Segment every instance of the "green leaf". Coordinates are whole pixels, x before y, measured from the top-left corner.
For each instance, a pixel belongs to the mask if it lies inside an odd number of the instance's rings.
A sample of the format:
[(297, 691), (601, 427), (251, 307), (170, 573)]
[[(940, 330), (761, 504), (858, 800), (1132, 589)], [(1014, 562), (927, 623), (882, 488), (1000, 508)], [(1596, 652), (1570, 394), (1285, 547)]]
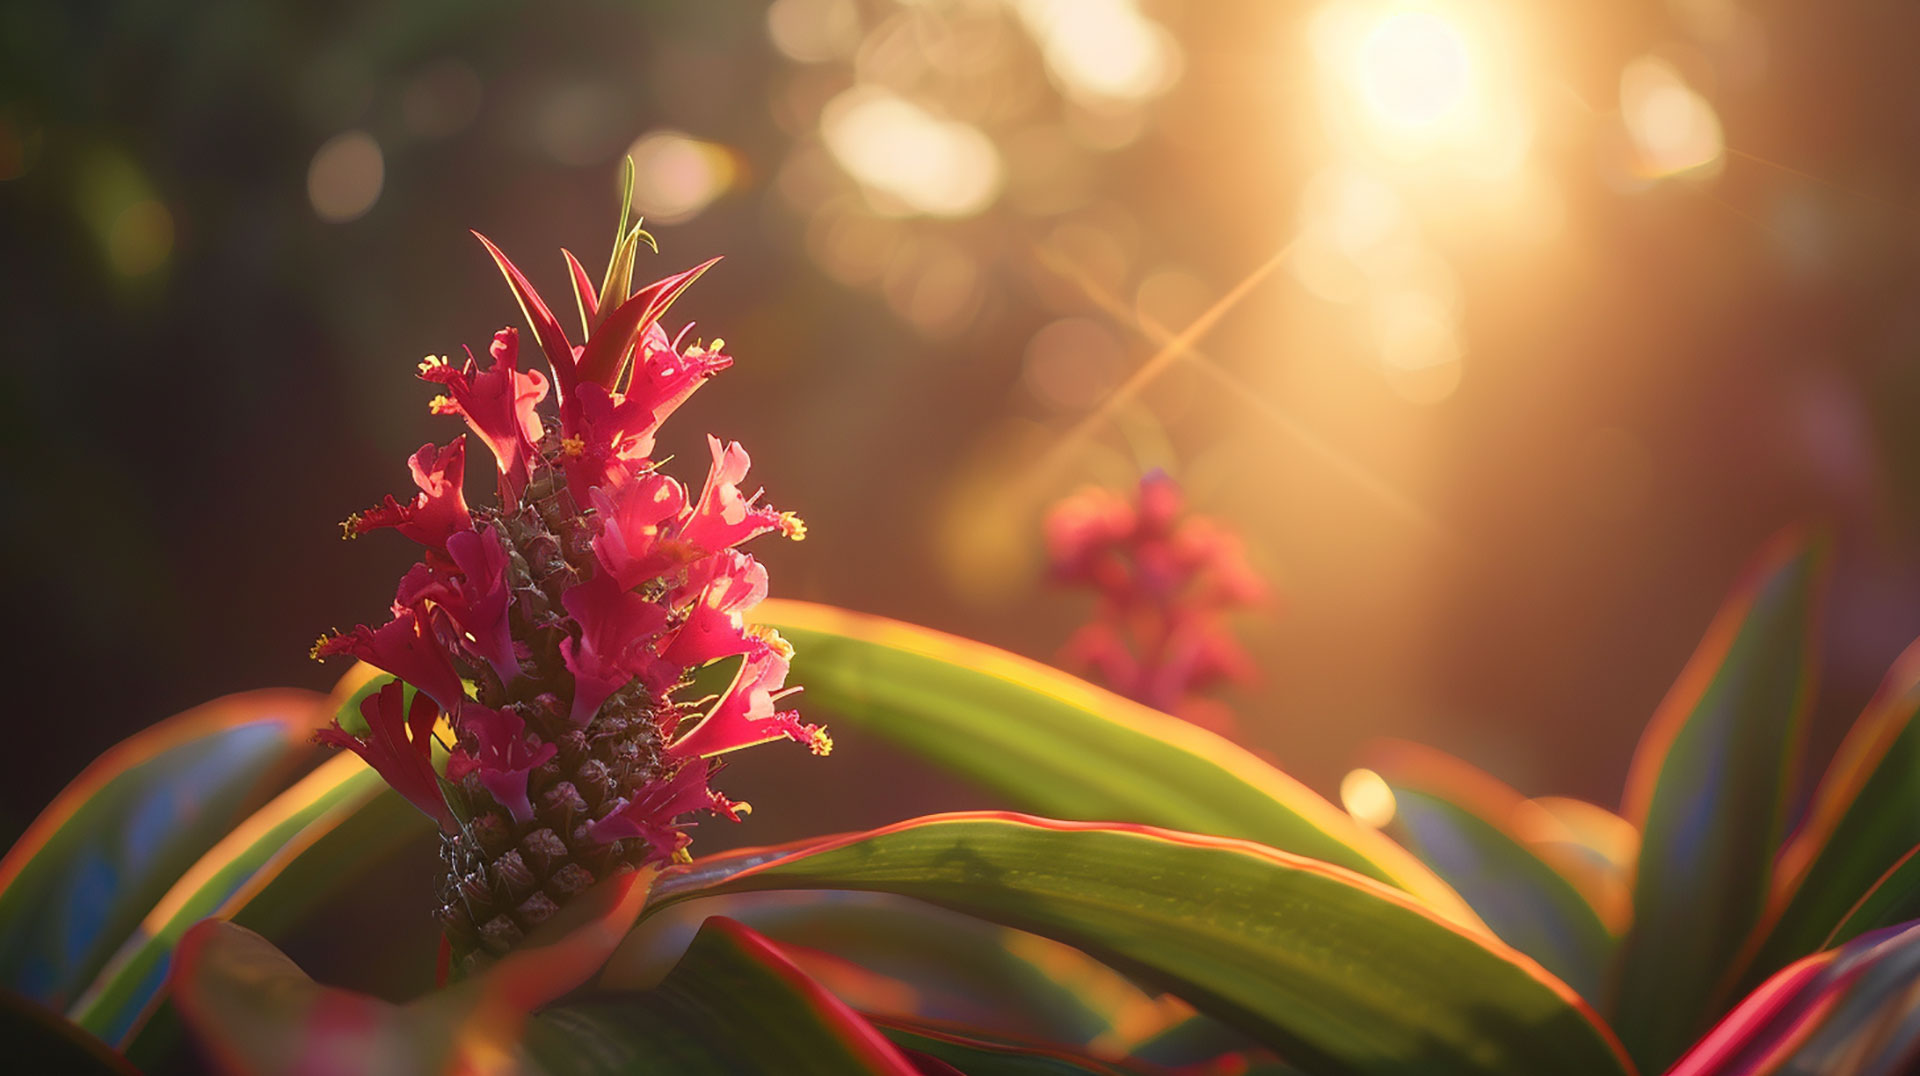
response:
[(1600, 1003), (1603, 979), (1616, 942), (1597, 910), (1563, 872), (1541, 856), (1540, 830), (1558, 825), (1557, 820), (1517, 792), (1462, 761), (1418, 745), (1397, 743), (1380, 747), (1372, 764), (1393, 793), (1395, 810), (1388, 830), (1461, 894), (1500, 938), (1533, 958), (1591, 1002)]
[(1419, 861), (1288, 776), (1223, 738), (1054, 669), (979, 643), (890, 620), (802, 602), (770, 600), (756, 608), (756, 618), (777, 628), (795, 647), (792, 682), (803, 684), (810, 704), (835, 715), (837, 725), (879, 737), (1001, 794), (1021, 809), (1064, 819), (1121, 821), (1250, 840), (1335, 864), (1406, 890), (1457, 922), (1479, 924), (1464, 902)]
[(556, 1076), (582, 1076), (657, 1073), (667, 1076), (749, 1073), (833, 1076), (856, 1073), (916, 1076), (915, 1067), (866, 1021), (792, 966), (770, 943), (742, 925), (717, 916), (707, 921), (674, 969), (652, 990), (577, 1002), (544, 1012), (530, 1020), (524, 1045), (539, 1071)]
[(268, 690), (231, 695), (166, 720), (114, 746), (88, 767), (45, 809), (0, 863), (0, 950), (0, 985), (55, 1007), (64, 1007), (90, 980), (182, 872), (313, 755), (310, 734), (325, 717), (324, 696), (308, 691)]
[(1826, 949), (1849, 941), (1863, 933), (1920, 919), (1920, 854), (1920, 845), (1916, 845), (1898, 860), (1866, 892), (1831, 931), (1819, 948)]
[(1812, 799), (1806, 820), (1779, 855), (1769, 910), (1752, 940), (1756, 953), (1745, 971), (1748, 984), (1819, 948), (1862, 895), (1920, 840), (1920, 720), (1920, 645), (1914, 646), (1895, 663), (1872, 702), (1847, 735)]
[(1629, 774), (1625, 814), (1643, 834), (1633, 897), (1633, 923), (1622, 945), (1613, 1023), (1643, 1069), (1659, 1070), (1710, 1023), (1731, 966), (1763, 910), (1811, 688), (1814, 608), (1822, 557), (1810, 544), (1788, 535), (1767, 551), (1728, 600), (1644, 735)]
[(1108, 1062), (1067, 1049), (1038, 1042), (1021, 1042), (964, 1029), (895, 1019), (870, 1017), (871, 1022), (896, 1046), (945, 1063), (969, 1076), (1133, 1076), (1147, 1072), (1123, 1063)]
[(202, 920), (182, 937), (169, 978), (174, 1006), (203, 1049), (225, 1070), (270, 1076), (327, 1070), (373, 1076), (441, 1072), (520, 1071), (519, 1045), (529, 1014), (579, 987), (598, 970), (636, 921), (653, 876), (649, 870), (611, 877), (578, 897), (531, 933), (524, 943), (484, 971), (404, 1006), (316, 983), (268, 941), (252, 931), (218, 919)]
[(1607, 1031), (1569, 988), (1495, 939), (1450, 923), (1407, 895), (1338, 868), (1256, 844), (1149, 829), (979, 813), (916, 820), (794, 851), (768, 849), (723, 856), (662, 873), (650, 910), (707, 893), (802, 888), (878, 890), (908, 896), (1061, 941), (1179, 995), (1197, 1008), (1238, 1028), (1310, 1072), (1351, 1073), (1617, 1074), (1631, 1070)]
[[(711, 914), (736, 920), (781, 944), (789, 957), (854, 1008), (865, 1012), (972, 1027), (1006, 1035), (1077, 1044), (1101, 1041), (1121, 1046), (1174, 1020), (1167, 1002), (1149, 996), (1115, 972), (1071, 947), (919, 902), (880, 893), (743, 893), (689, 902), (651, 918), (600, 979), (604, 987), (656, 980)], [(857, 996), (789, 946), (798, 946), (879, 977), (883, 988)]]
[(353, 754), (338, 754), (239, 825), (188, 869), (151, 909), (70, 1010), (75, 1022), (109, 1042), (124, 1044), (156, 1003), (166, 976), (170, 954), (187, 929), (203, 918), (244, 905), (258, 886), (293, 862), (307, 846), (389, 790), (380, 777)]

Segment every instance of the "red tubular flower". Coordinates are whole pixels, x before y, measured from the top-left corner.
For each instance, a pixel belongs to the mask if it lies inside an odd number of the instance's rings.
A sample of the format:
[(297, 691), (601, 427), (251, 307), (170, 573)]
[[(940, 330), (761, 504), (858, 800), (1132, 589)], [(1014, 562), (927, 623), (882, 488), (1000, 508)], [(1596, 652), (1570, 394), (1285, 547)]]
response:
[(728, 549), (762, 533), (778, 530), (790, 537), (804, 537), (804, 526), (792, 515), (756, 505), (759, 494), (744, 498), (737, 487), (749, 470), (750, 460), (745, 449), (736, 442), (724, 444), (709, 434), (708, 441), (713, 460), (708, 478), (694, 510), (681, 529), (679, 538), (709, 553)]
[(585, 723), (609, 696), (627, 684), (645, 666), (642, 656), (643, 648), (667, 625), (669, 610), (631, 591), (620, 588), (610, 575), (600, 575), (565, 592), (563, 605), (580, 627), (579, 639), (566, 639), (561, 645), (566, 667), (574, 675), (575, 691), (570, 720), (577, 724)]
[(591, 501), (601, 525), (601, 531), (592, 541), (599, 566), (626, 588), (654, 579), (699, 554), (671, 537), (687, 507), (685, 488), (672, 478), (649, 472), (617, 487), (613, 496), (600, 487), (591, 491)]
[(336, 723), (315, 733), (318, 741), (355, 751), (397, 792), (447, 829), (455, 824), (442, 795), (431, 761), (432, 731), (441, 710), (425, 692), (416, 693), (410, 707), (403, 706), (403, 685), (396, 679), (362, 701), (360, 709), (369, 729), (364, 739), (346, 732)]
[(650, 848), (646, 864), (668, 862), (689, 840), (674, 821), (692, 812), (709, 810), (738, 821), (736, 810), (739, 806), (707, 786), (704, 767), (690, 766), (681, 770), (671, 779), (648, 786), (633, 801), (623, 801), (611, 812), (588, 828), (596, 840), (610, 841), (638, 837)]
[(1211, 519), (1185, 516), (1180, 488), (1165, 473), (1156, 471), (1142, 478), (1134, 504), (1102, 489), (1082, 490), (1058, 504), (1046, 520), (1046, 535), (1055, 579), (1091, 588), (1100, 596), (1094, 618), (1073, 635), (1062, 655), (1070, 665), (1094, 670), (1112, 689), (1154, 707), (1224, 731), (1230, 724), (1222, 709), (1196, 698), (1195, 693), (1222, 679), (1250, 679), (1253, 665), (1223, 623), (1226, 610), (1263, 601), (1266, 587), (1247, 565), (1238, 537)]
[(350, 516), (343, 526), (346, 536), (352, 538), (371, 530), (390, 527), (426, 547), (444, 549), (446, 540), (452, 533), (472, 527), (472, 519), (464, 498), (465, 437), (461, 435), (442, 450), (431, 443), (422, 446), (409, 460), (409, 467), (415, 483), (421, 491), (411, 504), (402, 505), (389, 494), (382, 504)]
[[(383, 713), (379, 740), (326, 739), (380, 758), (381, 773), (443, 825), (441, 915), (458, 961), (500, 955), (579, 891), (609, 874), (673, 858), (688, 842), (683, 829), (701, 812), (736, 817), (735, 803), (711, 787), (715, 755), (786, 737), (826, 753), (826, 732), (781, 709), (791, 652), (777, 636), (748, 629), (744, 615), (768, 593), (766, 569), (734, 546), (769, 530), (800, 538), (800, 521), (740, 492), (750, 462), (744, 448), (709, 437), (713, 466), (697, 499), (651, 457), (660, 424), (706, 380), (733, 363), (718, 345), (681, 347), (658, 323), (668, 306), (711, 262), (626, 294), (638, 231), (625, 235), (599, 294), (568, 259), (588, 335), (576, 346), (523, 274), (487, 242), (548, 360), (552, 379), (519, 368), (516, 330), (496, 334), (487, 365), (428, 360), (420, 376), (446, 390), (430, 410), (460, 416), (496, 457), (500, 504), (469, 509), (460, 495), (465, 435), (443, 450), (426, 447), (412, 461), (421, 494), (412, 505), (389, 503), (349, 522), (349, 532), (392, 526), (427, 548), (399, 585), (393, 622), (321, 640), (315, 655), (351, 654), (394, 674), (451, 714), (456, 740), (447, 759), (444, 800), (427, 745), (433, 713), (410, 740)], [(676, 697), (695, 669), (718, 660), (740, 661), (732, 687), (702, 716)], [(537, 411), (551, 393), (558, 422)]]
[(480, 371), (470, 351), (462, 368), (455, 369), (443, 359), (430, 357), (420, 365), (420, 378), (444, 386), (450, 396), (434, 400), (431, 406), (435, 413), (459, 414), (491, 450), (496, 458), (502, 503), (516, 503), (527, 483), (544, 428), (535, 408), (549, 393), (548, 379), (536, 371), (521, 372), (517, 369), (518, 331), (508, 327), (497, 332), (490, 348), (491, 366)]
[(464, 748), (455, 749), (448, 760), (447, 777), (458, 782), (472, 773), (500, 805), (508, 810), (515, 819), (523, 823), (533, 821), (534, 811), (528, 795), (528, 778), (532, 771), (556, 757), (558, 749), (554, 743), (538, 743), (527, 738), (525, 720), (512, 710), (496, 710), (470, 703), (461, 713), (461, 730), (471, 733), (478, 746), (472, 754)]
[(776, 711), (775, 704), (781, 696), (797, 689), (782, 691), (789, 668), (791, 651), (777, 635), (767, 639), (758, 652), (745, 657), (730, 688), (697, 726), (674, 742), (668, 750), (669, 756), (689, 760), (709, 757), (784, 738), (807, 744), (818, 755), (831, 751), (831, 741), (821, 727), (800, 722), (796, 711)]
[(360, 624), (349, 632), (324, 638), (315, 645), (313, 655), (318, 658), (340, 655), (349, 655), (385, 671), (414, 686), (449, 712), (457, 712), (465, 699), (464, 688), (445, 648), (434, 636), (425, 617), (414, 608), (396, 608), (393, 620), (377, 630)]

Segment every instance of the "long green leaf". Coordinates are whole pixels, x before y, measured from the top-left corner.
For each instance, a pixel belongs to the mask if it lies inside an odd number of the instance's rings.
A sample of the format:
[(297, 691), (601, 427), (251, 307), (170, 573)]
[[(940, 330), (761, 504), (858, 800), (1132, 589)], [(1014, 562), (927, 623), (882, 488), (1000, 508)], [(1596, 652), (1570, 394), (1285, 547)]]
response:
[(1861, 718), (1849, 732), (1814, 795), (1806, 820), (1779, 856), (1769, 910), (1751, 942), (1755, 951), (1744, 976), (1748, 984), (1819, 948), (1857, 900), (1902, 856), (1920, 841), (1920, 701), (1920, 643), (1898, 659)]
[(1576, 994), (1529, 959), (1486, 935), (1456, 926), (1404, 894), (1342, 869), (1249, 842), (1129, 827), (980, 813), (925, 818), (783, 854), (775, 850), (741, 853), (663, 872), (650, 909), (707, 893), (792, 888), (862, 889), (897, 893), (1056, 939), (1175, 992), (1198, 1008), (1246, 1032), (1308, 1071), (1334, 1073), (1616, 1074), (1631, 1071), (1616, 1043)]
[(829, 1076), (864, 1073), (915, 1076), (915, 1067), (866, 1021), (796, 969), (770, 943), (736, 922), (716, 916), (706, 922), (672, 972), (653, 990), (577, 1002), (543, 1012), (529, 1022), (524, 1046), (539, 1071), (556, 1076), (626, 1076), (630, 1074), (693, 1076), (763, 1073)]
[(71, 1014), (78, 1024), (112, 1043), (124, 1043), (156, 1001), (167, 972), (170, 952), (191, 925), (217, 912), (265, 871), (278, 871), (298, 856), (304, 845), (365, 806), (387, 789), (382, 779), (355, 755), (340, 753), (235, 828), (178, 879), (174, 886), (156, 903), (82, 996), (74, 1003)]
[(1151, 1034), (1176, 1018), (1164, 1000), (1152, 998), (1110, 969), (1069, 946), (918, 902), (881, 893), (741, 893), (682, 904), (650, 919), (641, 931), (646, 943), (622, 948), (623, 963), (602, 975), (602, 985), (614, 987), (657, 979), (711, 914), (736, 920), (782, 945), (805, 947), (881, 977), (888, 989), (857, 998), (841, 992), (838, 984), (795, 955), (796, 962), (858, 1010), (905, 1018), (966, 1025), (1000, 1034), (1080, 1045), (1101, 1041), (1120, 1045)]
[(1416, 859), (1288, 776), (1223, 738), (1035, 662), (976, 642), (886, 619), (803, 602), (770, 600), (755, 609), (758, 620), (776, 627), (795, 647), (793, 682), (804, 684), (810, 703), (833, 713), (838, 725), (880, 737), (1001, 794), (1020, 809), (1064, 819), (1121, 821), (1250, 840), (1335, 864), (1406, 890), (1457, 922), (1479, 925), (1463, 901)]
[(1370, 763), (1394, 793), (1395, 812), (1388, 830), (1458, 891), (1501, 939), (1530, 956), (1593, 1003), (1600, 1004), (1603, 979), (1616, 942), (1594, 905), (1518, 831), (1525, 818), (1549, 826), (1555, 821), (1528, 799), (1468, 764), (1428, 748), (1396, 743), (1377, 749)]
[(535, 929), (519, 947), (485, 970), (404, 1006), (349, 991), (320, 986), (259, 934), (220, 919), (203, 920), (187, 931), (176, 951), (169, 980), (175, 1007), (207, 1055), (225, 1071), (277, 1076), (328, 1071), (368, 1076), (523, 1070), (520, 1042), (530, 1014), (586, 983), (636, 922), (654, 874), (647, 870), (613, 876), (588, 890)]
[(0, 985), (55, 1007), (64, 1007), (90, 980), (180, 874), (312, 755), (307, 739), (327, 713), (321, 694), (296, 690), (266, 690), (231, 695), (159, 723), (105, 752), (50, 803), (0, 863), (0, 980)]
[(1625, 814), (1643, 834), (1634, 889), (1634, 921), (1622, 945), (1613, 1023), (1643, 1069), (1656, 1070), (1673, 1060), (1710, 1022), (1730, 969), (1766, 900), (1812, 678), (1812, 630), (1821, 557), (1809, 543), (1787, 536), (1765, 553), (1722, 610), (1644, 735), (1630, 771)]
[(885, 1018), (869, 1018), (893, 1044), (947, 1064), (967, 1076), (1141, 1076), (1147, 1071), (1119, 1062), (1105, 1061), (1070, 1050), (1036, 1042), (1022, 1042), (983, 1034), (972, 1029), (959, 1029), (933, 1024)]
[(1819, 947), (1824, 949), (1845, 943), (1864, 933), (1920, 919), (1920, 845), (1916, 845), (1883, 874), (1842, 918)]

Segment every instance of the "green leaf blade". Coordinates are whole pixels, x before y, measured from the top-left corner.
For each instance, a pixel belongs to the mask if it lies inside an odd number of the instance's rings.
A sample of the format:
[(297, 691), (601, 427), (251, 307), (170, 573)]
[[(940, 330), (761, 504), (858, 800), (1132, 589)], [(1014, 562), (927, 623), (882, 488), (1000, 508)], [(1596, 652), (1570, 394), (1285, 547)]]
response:
[(1822, 556), (1817, 546), (1787, 535), (1765, 553), (1723, 608), (1646, 732), (1630, 771), (1626, 815), (1643, 834), (1633, 894), (1633, 924), (1623, 942), (1613, 1008), (1614, 1024), (1643, 1068), (1657, 1069), (1672, 1061), (1711, 1021), (1733, 964), (1763, 911), (1780, 836), (1803, 717), (1812, 692), (1813, 623)]
[(311, 754), (310, 733), (327, 714), (324, 695), (298, 690), (268, 690), (234, 694), (159, 723), (104, 753), (51, 803), (0, 863), (0, 920), (11, 928), (0, 936), (0, 986), (62, 1008), (87, 984), (175, 879)]
[(907, 896), (1059, 940), (1177, 993), (1197, 1008), (1246, 1032), (1308, 1071), (1334, 1073), (1617, 1074), (1632, 1071), (1611, 1036), (1569, 988), (1493, 939), (1451, 924), (1407, 896), (1343, 870), (1255, 844), (1133, 827), (1061, 822), (1004, 814), (941, 815), (848, 837), (784, 856), (750, 853), (662, 873), (653, 908), (707, 893), (790, 888), (871, 889)]
[(1806, 820), (1780, 855), (1768, 914), (1752, 941), (1754, 954), (1746, 969), (1745, 983), (1752, 983), (1795, 960), (1825, 946), (1827, 937), (1848, 917), (1855, 903), (1920, 841), (1920, 699), (1920, 644), (1913, 646), (1895, 663), (1873, 700), (1849, 732), (1814, 794)]
[(1341, 866), (1406, 890), (1460, 923), (1478, 924), (1465, 903), (1415, 858), (1289, 777), (1231, 742), (1046, 666), (969, 640), (886, 619), (802, 602), (769, 599), (755, 613), (795, 645), (793, 682), (805, 685), (809, 703), (832, 712), (837, 724), (877, 736), (1002, 795), (1022, 810), (1069, 820), (1128, 822), (1250, 840)]
[(1530, 956), (1594, 1004), (1602, 1003), (1604, 978), (1616, 942), (1595, 905), (1524, 837), (1520, 827), (1531, 819), (1535, 836), (1558, 824), (1546, 811), (1495, 779), (1457, 759), (1418, 745), (1395, 743), (1382, 749), (1372, 764), (1393, 793), (1396, 813), (1386, 829), (1461, 894), (1499, 938)]
[(803, 1076), (869, 1073), (879, 1076), (914, 1076), (916, 1069), (874, 1027), (799, 972), (764, 939), (738, 923), (715, 916), (701, 929), (678, 964), (654, 990), (570, 1004), (539, 1014), (530, 1023), (524, 1045), (540, 1071), (555, 1076), (593, 1076), (646, 1073), (723, 1076), (743, 1072), (777, 1072)]

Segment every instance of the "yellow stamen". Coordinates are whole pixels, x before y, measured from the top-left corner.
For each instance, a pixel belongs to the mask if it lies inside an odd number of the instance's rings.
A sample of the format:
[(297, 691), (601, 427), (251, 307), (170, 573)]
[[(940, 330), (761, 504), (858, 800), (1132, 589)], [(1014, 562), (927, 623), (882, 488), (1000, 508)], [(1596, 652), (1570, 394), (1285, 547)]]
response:
[(805, 522), (796, 514), (792, 512), (782, 512), (779, 518), (779, 529), (784, 537), (794, 541), (803, 541), (807, 534), (807, 528)]
[(430, 400), (428, 405), (430, 414), (437, 415), (455, 415), (460, 414), (459, 405), (445, 395), (439, 395)]
[(831, 753), (833, 746), (833, 741), (825, 728), (817, 728), (810, 736), (808, 745), (813, 754), (820, 756), (826, 756)]
[(416, 367), (423, 373), (439, 367), (451, 365), (445, 356), (426, 355)]
[(565, 458), (576, 459), (583, 457), (585, 450), (584, 439), (577, 437), (567, 437), (561, 441), (561, 453)]

